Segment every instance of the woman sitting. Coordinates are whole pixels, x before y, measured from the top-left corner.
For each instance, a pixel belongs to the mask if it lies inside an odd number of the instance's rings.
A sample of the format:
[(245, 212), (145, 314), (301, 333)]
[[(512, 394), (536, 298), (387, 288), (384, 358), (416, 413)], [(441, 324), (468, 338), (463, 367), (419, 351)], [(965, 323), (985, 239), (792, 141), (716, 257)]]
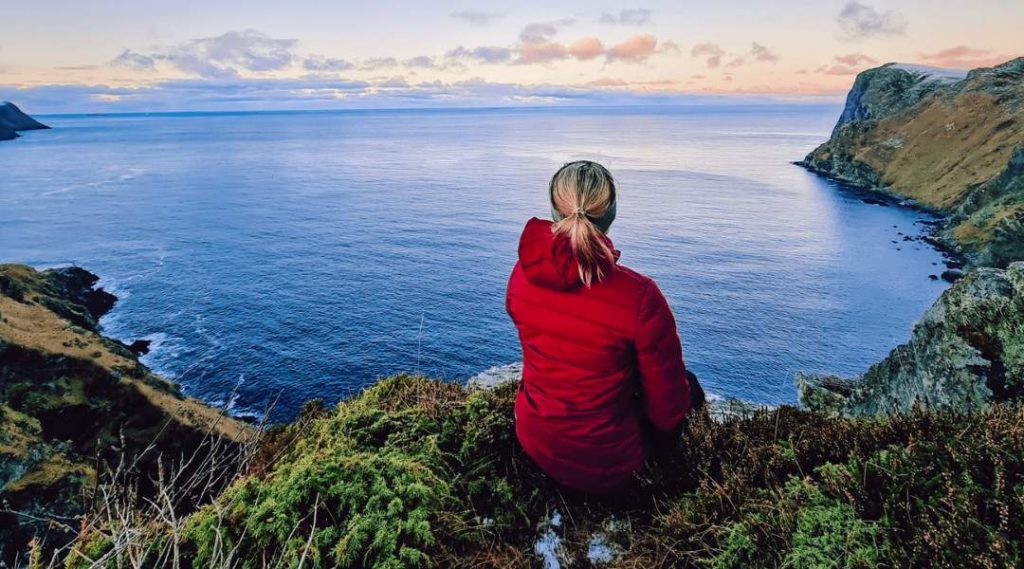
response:
[(506, 307), (517, 328), (522, 346), (524, 370), (515, 408), (517, 437), (526, 453), (555, 480), (572, 489), (595, 493), (607, 493), (624, 488), (643, 466), (648, 453), (661, 441), (677, 441), (684, 421), (694, 402), (703, 403), (703, 393), (695, 378), (687, 372), (674, 315), (655, 281), (618, 263), (619, 253), (606, 235), (616, 215), (616, 185), (606, 168), (591, 161), (577, 161), (564, 165), (552, 178), (549, 189), (553, 220), (529, 219), (519, 243), (519, 258), (508, 283)]

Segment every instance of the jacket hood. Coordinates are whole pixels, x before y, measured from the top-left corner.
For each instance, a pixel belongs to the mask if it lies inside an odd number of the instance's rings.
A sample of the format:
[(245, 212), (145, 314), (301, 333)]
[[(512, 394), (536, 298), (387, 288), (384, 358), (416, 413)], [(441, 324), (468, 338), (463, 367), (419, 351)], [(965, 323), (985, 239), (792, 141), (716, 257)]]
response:
[[(553, 222), (533, 217), (527, 222), (521, 237), (518, 250), (520, 263), (527, 279), (531, 284), (550, 289), (563, 291), (577, 288), (583, 284), (579, 274), (578, 261), (568, 238), (563, 235), (555, 235), (552, 230)], [(620, 254), (613, 246), (611, 240), (603, 236), (609, 247), (613, 250), (616, 262)], [(608, 262), (603, 271), (606, 275), (614, 269), (615, 262)]]

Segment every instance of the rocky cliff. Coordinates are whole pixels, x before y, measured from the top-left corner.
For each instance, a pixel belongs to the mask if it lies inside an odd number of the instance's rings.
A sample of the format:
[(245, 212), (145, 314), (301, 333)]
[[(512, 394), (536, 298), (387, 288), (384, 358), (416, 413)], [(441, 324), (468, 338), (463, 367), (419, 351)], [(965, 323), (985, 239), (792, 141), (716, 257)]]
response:
[(48, 129), (49, 127), (37, 121), (20, 110), (17, 106), (10, 102), (0, 102), (0, 140), (10, 140), (18, 137), (17, 131)]
[(123, 460), (132, 464), (144, 494), (147, 479), (155, 477), (159, 460), (166, 467), (195, 451), (209, 436), (231, 442), (241, 439), (247, 427), (196, 401), (182, 396), (177, 387), (152, 374), (125, 345), (101, 335), (97, 320), (115, 304), (115, 296), (95, 287), (97, 276), (77, 267), (40, 272), (21, 265), (0, 265), (0, 500), (5, 505), (0, 513), (0, 561), (10, 562), (32, 536), (51, 546), (76, 537), (75, 517), (93, 505), (98, 477)]
[(811, 170), (857, 186), (869, 188), (915, 202), (920, 206), (949, 215), (938, 236), (950, 247), (964, 253), (973, 264), (1002, 266), (1024, 258), (1024, 66), (1024, 57), (995, 67), (976, 69), (967, 73), (911, 65), (891, 64), (862, 72), (856, 79), (843, 112), (829, 140), (810, 153), (800, 164)]
[(944, 293), (916, 325), (908, 342), (895, 348), (887, 357), (858, 378), (800, 374), (797, 380), (801, 402), (810, 409), (833, 415), (870, 415), (910, 411), (916, 406), (967, 411), (986, 409), (994, 402), (1020, 401), (1024, 396), (1024, 263), (1012, 263), (1008, 269), (983, 268), (974, 270)]

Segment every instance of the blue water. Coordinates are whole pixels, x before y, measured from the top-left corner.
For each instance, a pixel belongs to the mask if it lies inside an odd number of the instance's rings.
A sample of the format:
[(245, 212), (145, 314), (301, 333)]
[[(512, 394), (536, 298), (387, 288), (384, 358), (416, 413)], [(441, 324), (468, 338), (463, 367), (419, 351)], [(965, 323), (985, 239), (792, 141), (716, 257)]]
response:
[(768, 403), (793, 402), (796, 371), (860, 372), (908, 337), (912, 325), (944, 288), (926, 277), (940, 269), (941, 255), (923, 244), (903, 241), (898, 233), (920, 235), (923, 213), (875, 205), (791, 164), (827, 137), (840, 108), (780, 106), (740, 108), (466, 110), (46, 117), (55, 130), (31, 133), (0, 148), (0, 260), (45, 267), (75, 262), (99, 274), (122, 301), (102, 323), (109, 334), (122, 339), (150, 338), (155, 349), (143, 360), (196, 396), (231, 405), (236, 412), (258, 412), (272, 401), (275, 418), (287, 418), (308, 398), (338, 399), (385, 375), (406, 370), (457, 380), (520, 357), (515, 330), (503, 311), (504, 287), (515, 258), (518, 234), (527, 217), (547, 214), (546, 180), (563, 161), (586, 157), (604, 162), (621, 181), (619, 216), (611, 233), (624, 263), (657, 279), (677, 314), (688, 360), (711, 392)]

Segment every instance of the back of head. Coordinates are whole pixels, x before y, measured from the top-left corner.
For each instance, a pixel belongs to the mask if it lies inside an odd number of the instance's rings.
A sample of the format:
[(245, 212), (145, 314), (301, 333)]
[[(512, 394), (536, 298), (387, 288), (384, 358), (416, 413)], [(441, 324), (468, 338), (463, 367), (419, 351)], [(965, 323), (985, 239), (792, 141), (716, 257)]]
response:
[(552, 178), (549, 189), (553, 216), (555, 220), (552, 230), (567, 237), (577, 258), (581, 281), (587, 286), (600, 281), (605, 275), (605, 268), (615, 263), (614, 253), (604, 236), (615, 217), (616, 203), (616, 189), (614, 180), (610, 172), (600, 164), (589, 161), (577, 161), (565, 164)]

